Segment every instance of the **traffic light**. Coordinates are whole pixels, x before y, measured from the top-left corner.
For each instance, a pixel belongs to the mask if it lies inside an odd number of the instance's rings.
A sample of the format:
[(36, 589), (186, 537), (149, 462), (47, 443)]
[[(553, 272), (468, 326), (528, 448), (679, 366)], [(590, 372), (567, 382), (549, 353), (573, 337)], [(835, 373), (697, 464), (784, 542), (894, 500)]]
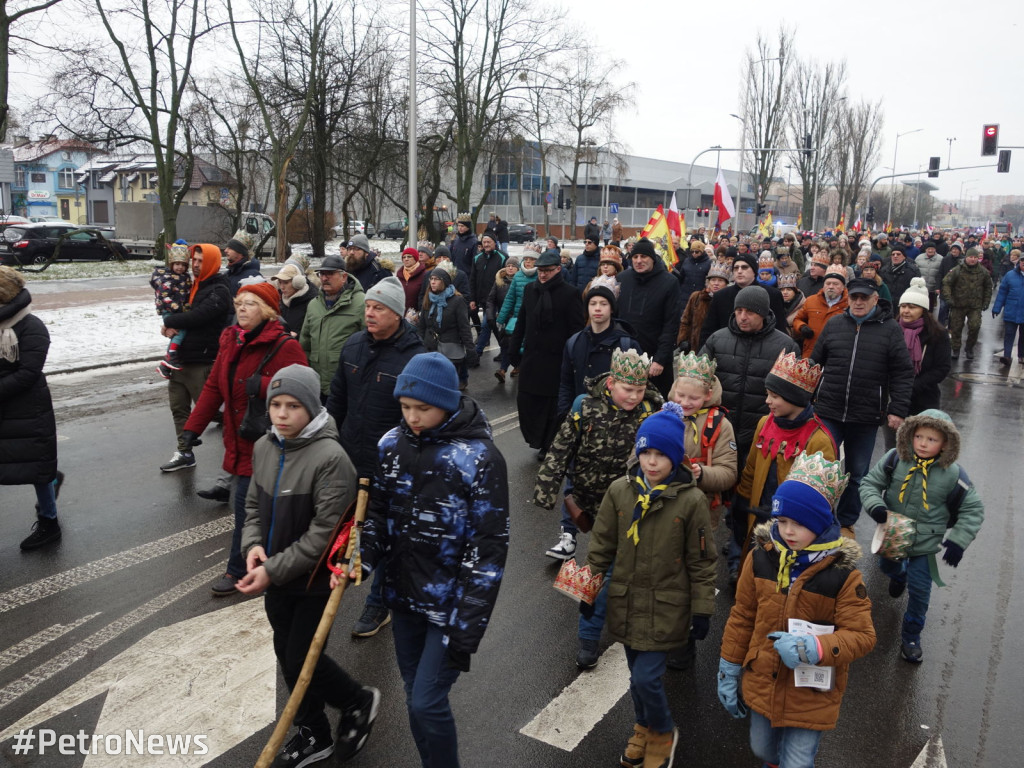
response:
[(810, 157), (811, 153), (812, 143), (812, 137), (810, 133), (806, 133), (804, 139), (804, 144), (803, 151), (805, 156)]
[(558, 192), (557, 204), (557, 208), (561, 210), (565, 207), (564, 204), (564, 190), (560, 188)]
[(1011, 150), (1007, 149), (999, 151), (998, 155), (997, 168), (997, 173), (1008, 173), (1009, 171), (1011, 155)]
[(757, 203), (756, 209), (758, 216), (762, 216), (766, 213), (766, 208), (765, 204), (761, 203)]
[(869, 206), (866, 217), (867, 223), (873, 223), (875, 219), (875, 215), (873, 206)]
[(993, 156), (997, 155), (998, 149), (998, 140), (999, 124), (987, 124), (983, 126), (982, 156)]
[(940, 157), (934, 156), (929, 158), (929, 167), (928, 178), (937, 178), (939, 175), (940, 161), (941, 163)]

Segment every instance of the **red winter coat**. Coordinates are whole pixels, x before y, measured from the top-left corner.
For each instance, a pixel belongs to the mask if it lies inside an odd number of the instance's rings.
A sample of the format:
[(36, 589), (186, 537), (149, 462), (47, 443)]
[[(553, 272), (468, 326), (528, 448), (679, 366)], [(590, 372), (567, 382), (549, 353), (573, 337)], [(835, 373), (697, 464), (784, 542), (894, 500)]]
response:
[[(252, 340), (244, 343), (245, 333), (237, 324), (226, 328), (220, 336), (218, 354), (199, 398), (183, 429), (202, 434), (223, 403), (224, 407), (223, 439), (225, 448), (222, 468), (233, 475), (251, 477), (253, 443), (240, 437), (238, 430), (247, 408), (246, 379), (254, 375), (258, 366), (286, 331), (278, 320), (267, 321)], [(308, 365), (306, 356), (297, 340), (289, 337), (261, 370), (260, 398), (265, 398), (266, 390), (271, 378), (278, 370), (293, 364)]]

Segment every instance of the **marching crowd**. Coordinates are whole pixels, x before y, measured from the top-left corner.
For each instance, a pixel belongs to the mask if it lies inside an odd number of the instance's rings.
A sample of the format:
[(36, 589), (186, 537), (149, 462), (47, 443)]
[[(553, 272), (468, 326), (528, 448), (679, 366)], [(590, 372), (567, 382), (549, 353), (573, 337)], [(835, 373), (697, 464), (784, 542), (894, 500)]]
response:
[[(494, 216), (478, 238), (469, 216), (459, 216), (451, 242), (406, 247), (397, 266), (380, 257), (359, 234), (312, 269), (306, 257), (294, 256), (264, 281), (251, 236), (239, 231), (225, 246), (174, 244), (151, 280), (168, 349), (159, 371), (166, 378), (177, 447), (162, 472), (193, 468), (208, 425), (222, 422), (223, 470), (199, 496), (232, 505), (235, 527), (225, 574), (211, 586), (214, 596), (266, 593), (266, 609), (285, 682), (292, 689), (331, 589), (338, 583), (321, 562), (363, 476), (372, 479), (359, 569), (373, 581), (352, 636), (371, 637), (391, 622), (413, 735), (424, 766), (458, 766), (457, 735), (447, 695), (482, 640), (501, 584), (509, 542), (508, 479), (486, 415), (467, 392), (471, 372), (496, 338), (499, 385), (516, 377), (519, 429), (539, 461), (533, 504), (561, 511), (557, 540), (544, 554), (565, 563), (558, 579), (581, 596), (576, 664), (583, 671), (597, 666), (602, 632), (625, 646), (637, 723), (619, 759), (622, 766), (671, 767), (679, 738), (662, 682), (667, 668), (689, 668), (714, 614), (718, 562), (736, 596), (722, 640), (717, 686), (722, 705), (734, 717), (750, 716), (750, 748), (768, 766), (811, 766), (823, 732), (835, 727), (851, 663), (874, 648), (875, 634), (854, 531), (863, 509), (879, 528), (879, 565), (893, 600), (908, 595), (899, 638), (902, 659), (919, 664), (932, 583), (942, 584), (936, 557), (956, 568), (984, 519), (981, 500), (958, 462), (959, 432), (941, 406), (939, 385), (961, 354), (974, 359), (983, 311), (1003, 316), (1002, 366), (1024, 361), (1024, 285), (1020, 242), (959, 233), (761, 238), (699, 234), (674, 246), (673, 268), (646, 238), (621, 241), (621, 224), (588, 225), (582, 252), (571, 257), (553, 236), (510, 257), (507, 226)], [(39, 549), (61, 539), (55, 499), (60, 488), (53, 411), (42, 370), (49, 340), (19, 273), (0, 266), (0, 484), (33, 484), (38, 519), (22, 550)], [(335, 753), (347, 760), (366, 744), (381, 698), (323, 655), (294, 721), (297, 729), (274, 765), (305, 766)], [(590, 532), (586, 568), (576, 568), (577, 538)], [(324, 706), (342, 712), (333, 736)], [(888, 450), (876, 460), (874, 446), (880, 428)]]

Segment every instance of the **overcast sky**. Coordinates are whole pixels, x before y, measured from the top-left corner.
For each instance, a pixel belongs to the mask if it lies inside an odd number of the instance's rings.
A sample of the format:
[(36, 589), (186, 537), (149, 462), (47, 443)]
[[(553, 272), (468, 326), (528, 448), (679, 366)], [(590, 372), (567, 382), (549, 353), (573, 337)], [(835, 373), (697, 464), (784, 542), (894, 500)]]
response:
[[(995, 158), (980, 157), (983, 123), (1000, 123), (1000, 144), (1024, 146), (1024, 31), (1020, 18), (1021, 3), (1007, 0), (974, 0), (968, 3), (945, 0), (872, 0), (847, 4), (805, 0), (770, 3), (753, 0), (696, 3), (661, 0), (567, 0), (570, 17), (587, 25), (590, 40), (609, 55), (624, 61), (620, 82), (637, 82), (635, 115), (617, 122), (618, 132), (632, 154), (689, 163), (699, 151), (714, 145), (739, 147), (741, 124), (728, 113), (738, 113), (746, 49), (753, 44), (759, 30), (775, 35), (781, 21), (795, 28), (797, 55), (821, 61), (846, 59), (850, 100), (883, 98), (885, 115), (880, 166), (892, 166), (895, 135), (923, 127), (923, 131), (899, 138), (896, 172), (914, 172), (932, 156), (940, 156), (945, 168), (952, 137), (952, 167), (995, 163)], [(964, 198), (985, 194), (1024, 194), (1024, 149), (1014, 149), (1009, 174), (997, 174), (994, 167), (950, 172), (930, 181), (940, 187), (934, 195), (956, 201), (964, 181)], [(738, 170), (738, 153), (722, 155), (722, 166)]]

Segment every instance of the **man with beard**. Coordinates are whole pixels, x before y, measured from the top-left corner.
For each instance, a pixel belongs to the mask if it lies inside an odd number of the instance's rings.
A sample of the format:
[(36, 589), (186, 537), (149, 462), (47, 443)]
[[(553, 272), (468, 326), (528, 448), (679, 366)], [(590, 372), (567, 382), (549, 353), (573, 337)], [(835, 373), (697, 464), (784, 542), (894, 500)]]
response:
[(536, 260), (537, 280), (526, 285), (510, 346), (511, 363), (520, 371), (517, 402), (521, 432), (527, 443), (537, 450), (537, 461), (543, 460), (559, 426), (557, 409), (563, 351), (568, 338), (584, 327), (586, 315), (580, 293), (564, 279), (560, 258), (550, 250)]
[(798, 280), (797, 287), (808, 299), (822, 289), (824, 282), (825, 273), (829, 265), (827, 254), (820, 250), (812, 253), (809, 272)]
[(909, 287), (912, 279), (921, 275), (915, 262), (907, 260), (902, 246), (898, 243), (891, 247), (889, 264), (883, 266), (879, 273), (889, 290), (895, 301), (904, 294)]
[[(733, 263), (733, 284), (719, 291), (714, 295), (702, 327), (700, 342), (702, 346), (713, 333), (728, 326), (733, 315), (736, 297), (742, 288), (755, 284), (758, 266), (757, 259), (751, 254), (741, 254), (736, 257)], [(775, 327), (784, 333), (788, 331), (785, 304), (781, 291), (775, 287), (764, 288), (769, 296), (770, 308), (775, 318)]]
[(367, 291), (381, 280), (391, 275), (391, 272), (380, 264), (375, 255), (371, 250), (368, 239), (365, 234), (356, 234), (349, 243), (347, 255), (345, 259), (346, 271), (360, 283), (364, 292)]
[(831, 318), (846, 311), (849, 303), (846, 291), (846, 270), (840, 265), (833, 265), (827, 271), (822, 290), (807, 299), (795, 317), (793, 323), (793, 331), (802, 338), (803, 350), (803, 357), (810, 357), (817, 339), (825, 325)]

